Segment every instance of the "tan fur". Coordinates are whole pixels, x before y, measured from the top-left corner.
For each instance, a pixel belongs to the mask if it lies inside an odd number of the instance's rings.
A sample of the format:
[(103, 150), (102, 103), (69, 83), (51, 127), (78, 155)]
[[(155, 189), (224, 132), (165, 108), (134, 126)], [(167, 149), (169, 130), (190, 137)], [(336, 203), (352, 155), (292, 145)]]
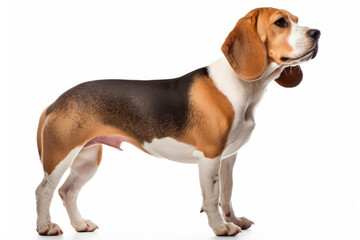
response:
[(259, 24), (258, 21), (261, 10), (259, 9), (255, 9), (239, 20), (234, 28), (227, 37), (222, 47), (223, 53), (234, 70), (239, 77), (244, 80), (255, 80), (261, 77), (267, 66), (267, 55), (264, 43), (258, 33), (257, 30)]
[[(96, 137), (117, 135), (126, 139), (126, 141), (145, 151), (140, 144), (140, 143), (124, 132), (111, 126), (106, 126), (101, 123), (92, 115), (79, 115), (78, 112), (82, 112), (81, 110), (73, 109), (70, 111), (66, 109), (62, 109), (53, 112), (48, 115), (45, 120), (45, 124), (39, 124), (38, 133), (42, 131), (42, 134), (38, 140), (38, 142), (42, 142), (41, 155), (44, 171), (50, 174), (55, 168), (68, 154), (71, 150), (78, 146), (84, 146), (87, 142)], [(82, 125), (80, 129), (77, 125), (80, 119), (86, 119), (86, 121), (82, 121)], [(100, 164), (102, 148), (101, 147), (98, 159), (98, 164)], [(45, 118), (42, 115), (41, 119)]]
[(226, 142), (234, 117), (234, 111), (232, 106), (228, 99), (215, 86), (212, 79), (208, 77), (201, 77), (196, 79), (190, 90), (191, 114), (191, 121), (183, 135), (178, 140), (180, 141), (196, 147), (196, 149), (204, 153), (204, 156), (208, 158), (214, 158), (220, 155), (225, 147)]
[(298, 18), (283, 10), (274, 9), (270, 8), (265, 9), (261, 9), (261, 14), (259, 14), (258, 23), (258, 32), (266, 46), (266, 48), (268, 55), (268, 62), (275, 62), (281, 65), (282, 61), (279, 59), (283, 56), (287, 56), (293, 51), (292, 47), (288, 44), (287, 40), (289, 35), (291, 31), (291, 26), (284, 28), (280, 28), (274, 25), (274, 22), (281, 18), (287, 19), (288, 24), (290, 19), (296, 23)]
[(97, 165), (99, 166), (101, 162), (102, 158), (102, 153), (103, 149), (102, 145), (99, 145), (99, 151), (97, 161)]
[[(42, 113), (40, 117), (37, 131), (37, 145), (40, 158), (41, 158), (42, 141), (42, 133), (43, 127), (46, 117), (46, 113), (47, 109), (45, 109)], [(42, 162), (42, 159), (41, 160)]]

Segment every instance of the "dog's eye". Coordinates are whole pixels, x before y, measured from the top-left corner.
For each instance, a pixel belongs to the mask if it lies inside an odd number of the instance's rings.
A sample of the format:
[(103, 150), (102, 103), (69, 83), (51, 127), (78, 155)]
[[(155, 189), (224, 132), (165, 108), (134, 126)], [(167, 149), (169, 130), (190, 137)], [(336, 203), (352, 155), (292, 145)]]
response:
[(274, 24), (279, 27), (284, 28), (288, 27), (288, 24), (284, 18), (281, 18), (277, 20)]

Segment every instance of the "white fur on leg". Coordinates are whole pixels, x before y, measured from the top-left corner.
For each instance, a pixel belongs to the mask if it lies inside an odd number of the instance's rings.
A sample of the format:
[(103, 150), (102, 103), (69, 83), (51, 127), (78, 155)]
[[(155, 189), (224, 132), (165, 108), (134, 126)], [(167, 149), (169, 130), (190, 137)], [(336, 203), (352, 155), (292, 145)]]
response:
[(75, 229), (76, 231), (83, 232), (89, 232), (93, 231), (99, 227), (95, 224), (89, 220), (84, 220), (80, 214), (77, 205), (77, 198), (80, 191), (83, 186), (87, 182), (93, 177), (96, 172), (98, 168), (97, 162), (99, 151), (99, 146), (95, 146), (87, 149), (82, 149), (74, 161), (71, 167), (71, 172), (69, 176), (63, 185), (59, 190), (59, 194), (63, 200), (63, 203), (68, 213), (70, 220), (71, 224)]
[(236, 158), (236, 154), (232, 155), (232, 156), (225, 158), (221, 160), (220, 178), (221, 188), (221, 204), (229, 203), (231, 199), (233, 185), (232, 176), (233, 168)]
[(49, 176), (45, 171), (44, 177), (42, 181), (36, 190), (37, 206), (37, 212), (38, 216), (37, 221), (37, 230), (40, 235), (61, 235), (62, 231), (58, 225), (51, 222), (49, 210), (53, 194), (61, 178), (64, 173), (71, 165), (74, 159), (81, 149), (81, 147), (76, 147), (65, 157), (51, 173)]
[(226, 223), (220, 213), (218, 205), (219, 203), (219, 181), (220, 157), (212, 159), (205, 158), (203, 155), (199, 159), (198, 166), (199, 164), (199, 173), (200, 181), (203, 197), (203, 203), (202, 210), (206, 212), (210, 226), (213, 230), (215, 234), (219, 236), (226, 235), (235, 235), (242, 230), (237, 226), (232, 223)]
[(231, 199), (233, 184), (232, 176), (233, 168), (236, 158), (236, 154), (221, 160), (220, 178), (221, 188), (221, 198), (220, 203), (222, 210), (223, 215), (226, 221), (227, 222), (231, 222), (244, 229), (250, 228), (253, 222), (243, 217), (241, 218), (237, 218), (231, 204)]

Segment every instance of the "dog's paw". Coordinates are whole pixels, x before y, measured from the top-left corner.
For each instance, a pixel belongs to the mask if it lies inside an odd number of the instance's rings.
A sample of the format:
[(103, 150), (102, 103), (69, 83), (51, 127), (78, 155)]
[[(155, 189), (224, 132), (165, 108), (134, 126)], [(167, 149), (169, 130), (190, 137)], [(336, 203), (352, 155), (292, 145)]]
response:
[(78, 233), (79, 232), (92, 232), (99, 228), (98, 227), (98, 226), (91, 221), (89, 220), (83, 220), (82, 222), (74, 223), (72, 225)]
[(223, 223), (225, 224), (221, 224), (213, 228), (214, 233), (218, 236), (234, 236), (241, 232), (241, 228), (232, 223)]
[(91, 232), (97, 230), (95, 229), (99, 229), (99, 228), (96, 224), (89, 220), (84, 220), (84, 221), (88, 227), (88, 232)]
[(61, 229), (57, 224), (49, 222), (49, 223), (42, 224), (37, 227), (37, 232), (41, 235), (51, 236), (58, 235), (62, 235), (63, 233)]
[(241, 228), (241, 229), (245, 230), (251, 227), (251, 226), (255, 223), (250, 220), (244, 217), (239, 218), (235, 217), (230, 218), (226, 217), (226, 220), (227, 222), (231, 222), (235, 224)]

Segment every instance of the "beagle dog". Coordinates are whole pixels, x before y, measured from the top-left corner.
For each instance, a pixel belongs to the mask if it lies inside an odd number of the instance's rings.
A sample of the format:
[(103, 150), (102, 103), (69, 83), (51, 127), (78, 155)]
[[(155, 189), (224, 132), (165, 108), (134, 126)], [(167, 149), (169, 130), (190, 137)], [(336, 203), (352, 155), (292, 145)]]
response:
[(61, 95), (55, 102), (45, 109), (40, 118), (37, 134), (37, 144), (44, 172), (43, 180), (36, 189), (37, 207), (37, 230), (40, 235), (59, 235), (63, 233), (58, 225), (51, 222), (49, 209), (54, 191), (65, 171), (70, 168), (70, 174), (59, 191), (72, 225), (76, 231), (93, 232), (98, 226), (91, 221), (83, 219), (78, 210), (76, 200), (81, 188), (95, 174), (101, 161), (102, 151), (102, 143), (119, 149), (122, 142), (129, 142), (150, 155), (180, 162), (198, 164), (203, 201), (201, 212), (207, 213), (209, 225), (216, 235), (235, 235), (251, 226), (253, 222), (243, 217), (237, 218), (231, 204), (232, 180), (232, 171), (237, 152), (248, 140), (254, 128), (254, 110), (263, 95), (268, 84), (274, 80), (283, 87), (295, 87), (302, 81), (302, 72), (299, 64), (315, 57), (317, 53), (320, 31), (297, 25), (299, 19), (287, 11), (271, 8), (259, 8), (251, 11), (244, 17), (239, 20), (222, 45), (223, 57), (206, 67), (201, 68), (175, 79), (142, 81), (138, 80), (101, 80), (86, 82), (72, 88)]

